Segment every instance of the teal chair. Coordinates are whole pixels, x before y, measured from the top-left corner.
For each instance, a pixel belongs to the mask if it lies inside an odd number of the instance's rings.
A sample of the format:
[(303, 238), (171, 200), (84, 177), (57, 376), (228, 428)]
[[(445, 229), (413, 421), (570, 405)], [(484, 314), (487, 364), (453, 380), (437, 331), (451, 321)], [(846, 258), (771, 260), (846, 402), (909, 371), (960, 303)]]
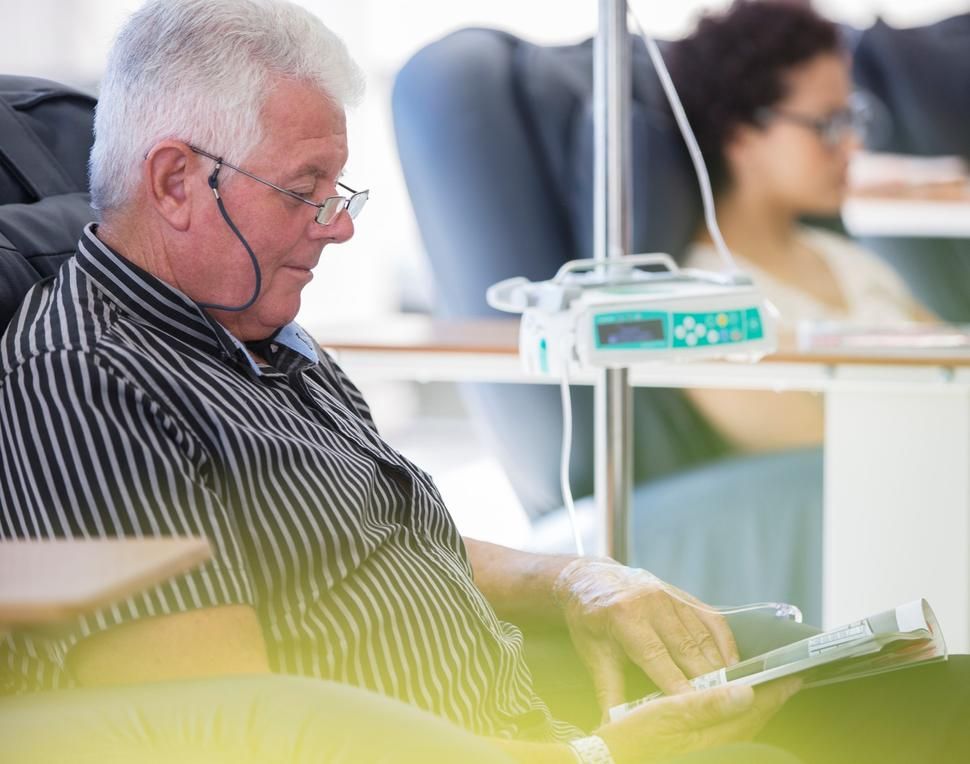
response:
[[(444, 317), (473, 318), (495, 315), (484, 301), (487, 286), (518, 274), (534, 280), (550, 278), (566, 260), (592, 256), (593, 129), (592, 125), (592, 43), (551, 47), (534, 45), (500, 31), (466, 28), (421, 49), (398, 74), (392, 97), (399, 156), (434, 278), (437, 312)], [(631, 560), (714, 604), (777, 599), (798, 604), (809, 620), (820, 618), (822, 459), (821, 449), (796, 450), (765, 456), (736, 455), (678, 389), (637, 389), (634, 394), (635, 482)], [(555, 385), (464, 385), (463, 394), (475, 421), (502, 464), (518, 496), (550, 549), (563, 549), (571, 535), (563, 530), (559, 481), (560, 399)], [(635, 40), (632, 115), (633, 244), (635, 251), (683, 252), (701, 215), (695, 180), (644, 47)], [(575, 496), (589, 496), (593, 488), (592, 389), (576, 386), (572, 391), (574, 438), (570, 479)]]

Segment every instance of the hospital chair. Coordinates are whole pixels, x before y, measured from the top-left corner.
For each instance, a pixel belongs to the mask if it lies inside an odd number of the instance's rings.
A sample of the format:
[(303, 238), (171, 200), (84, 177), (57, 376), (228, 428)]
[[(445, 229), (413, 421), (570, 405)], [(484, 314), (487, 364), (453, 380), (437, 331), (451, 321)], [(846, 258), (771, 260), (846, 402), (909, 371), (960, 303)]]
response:
[[(540, 47), (499, 31), (467, 28), (419, 50), (398, 74), (393, 95), (394, 122), (401, 162), (434, 277), (438, 313), (444, 317), (471, 318), (497, 315), (484, 304), (488, 285), (519, 274), (533, 280), (550, 278), (565, 261), (592, 255), (593, 135), (592, 104), (592, 44)], [(679, 390), (637, 389), (634, 394), (635, 486), (631, 531), (632, 561), (714, 604), (768, 600), (789, 601), (801, 607), (810, 621), (820, 616), (822, 453), (817, 447), (750, 457), (733, 453)], [(559, 485), (560, 401), (557, 386), (484, 384), (464, 387), (468, 407), (504, 467), (545, 548), (568, 550), (571, 536), (562, 516)], [(700, 213), (695, 181), (642, 43), (634, 44), (632, 120), (633, 247), (636, 252), (662, 251), (678, 255), (690, 241)], [(570, 479), (575, 496), (592, 494), (593, 456), (592, 389), (575, 385), (572, 391), (574, 439)], [(591, 499), (577, 502), (590, 530)]]

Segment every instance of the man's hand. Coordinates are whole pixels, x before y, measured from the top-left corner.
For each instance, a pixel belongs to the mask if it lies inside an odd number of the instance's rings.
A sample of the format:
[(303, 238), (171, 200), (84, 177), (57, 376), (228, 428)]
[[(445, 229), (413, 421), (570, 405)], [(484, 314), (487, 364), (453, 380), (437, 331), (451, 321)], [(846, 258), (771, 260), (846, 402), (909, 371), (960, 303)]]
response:
[(738, 652), (732, 633), (723, 617), (708, 611), (693, 608), (670, 594), (706, 607), (702, 603), (643, 570), (627, 568), (611, 560), (580, 558), (563, 568), (554, 585), (554, 594), (562, 609), (575, 647), (591, 672), (598, 700), (605, 717), (609, 708), (624, 702), (624, 666), (628, 659), (639, 666), (660, 689), (669, 694), (692, 691), (688, 679), (737, 662)]
[(615, 763), (641, 762), (646, 763), (734, 742), (750, 740), (800, 686), (800, 679), (787, 678), (760, 686), (757, 690), (744, 686), (723, 687), (686, 693), (649, 702), (622, 719), (602, 726), (595, 732), (607, 743)]

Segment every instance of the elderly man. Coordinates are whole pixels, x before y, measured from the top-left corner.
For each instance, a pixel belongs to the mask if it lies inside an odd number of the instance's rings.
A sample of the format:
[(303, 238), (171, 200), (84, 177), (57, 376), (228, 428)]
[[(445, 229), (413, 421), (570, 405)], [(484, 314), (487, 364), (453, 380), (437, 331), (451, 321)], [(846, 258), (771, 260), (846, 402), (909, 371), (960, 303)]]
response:
[(323, 248), (348, 240), (368, 195), (341, 181), (348, 152), (344, 108), (360, 92), (360, 75), (340, 42), (311, 14), (277, 0), (153, 0), (130, 19), (112, 49), (99, 103), (91, 165), (92, 198), (103, 219), (83, 230), (76, 253), (53, 282), (36, 286), (13, 321), (0, 350), (1, 536), (6, 537), (80, 537), (191, 534), (210, 538), (216, 559), (198, 571), (81, 620), (62, 633), (15, 633), (0, 650), (0, 659), (20, 689), (112, 685), (178, 678), (274, 672), (337, 680), (406, 701), (487, 737), (516, 758), (540, 761), (649, 761), (752, 736), (796, 688), (795, 684), (689, 692), (656, 702), (590, 736), (554, 719), (532, 686), (519, 631), (495, 615), (529, 614), (566, 627), (590, 669), (603, 708), (623, 699), (623, 665), (630, 660), (670, 693), (689, 690), (688, 678), (737, 660), (735, 641), (722, 618), (645, 573), (602, 561), (529, 555), (460, 538), (430, 478), (382, 441), (357, 388), (293, 321)]

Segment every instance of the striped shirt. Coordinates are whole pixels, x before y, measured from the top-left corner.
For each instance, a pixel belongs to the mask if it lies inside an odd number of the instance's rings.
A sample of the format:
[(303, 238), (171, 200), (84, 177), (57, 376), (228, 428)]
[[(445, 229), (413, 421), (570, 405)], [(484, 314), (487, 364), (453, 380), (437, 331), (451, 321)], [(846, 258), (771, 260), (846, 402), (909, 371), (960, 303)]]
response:
[[(18, 630), (0, 641), (0, 666), (17, 691), (73, 686), (65, 655), (79, 639), (133, 619), (231, 604), (251, 605), (259, 617), (274, 671), (330, 679), (365, 687), (435, 712), (481, 734), (548, 740), (571, 736), (575, 730), (554, 720), (535, 693), (523, 656), (521, 632), (498, 619), (474, 582), (465, 547), (430, 477), (381, 441), (363, 398), (339, 367), (294, 323), (267, 340), (244, 346), (182, 293), (130, 263), (97, 239), (93, 223), (84, 230), (76, 255), (65, 263), (55, 280), (34, 287), (0, 343), (0, 538), (79, 538), (205, 535), (214, 549), (213, 562), (126, 601), (77, 620), (57, 632)], [(267, 362), (257, 365), (248, 349)]]

